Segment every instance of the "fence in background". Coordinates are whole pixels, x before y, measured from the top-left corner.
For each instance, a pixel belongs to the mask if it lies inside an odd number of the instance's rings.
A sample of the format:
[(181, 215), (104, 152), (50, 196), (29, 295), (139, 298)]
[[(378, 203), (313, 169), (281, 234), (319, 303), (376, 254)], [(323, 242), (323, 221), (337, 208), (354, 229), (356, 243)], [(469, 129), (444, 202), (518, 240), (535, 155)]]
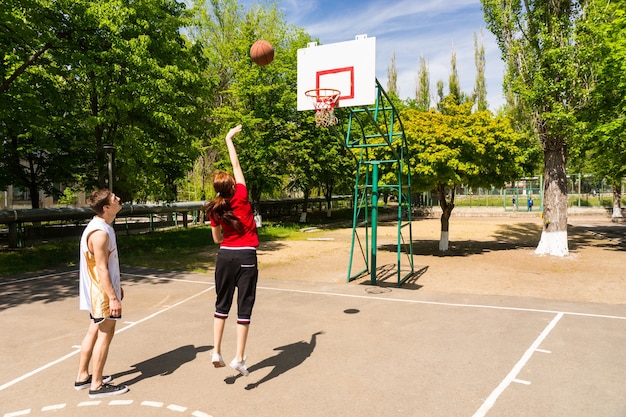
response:
[[(95, 215), (89, 207), (75, 208), (36, 209), (7, 210), (0, 211), (0, 224), (6, 224), (8, 227), (6, 239), (10, 248), (23, 247), (25, 239), (42, 239), (76, 235), (76, 229), (82, 229), (86, 220), (91, 218)], [(186, 203), (175, 203), (164, 205), (124, 205), (117, 217), (115, 226), (117, 230), (125, 230), (127, 231), (141, 229), (152, 231), (157, 227), (176, 226), (181, 222), (184, 228), (188, 226), (190, 213), (194, 222), (200, 222), (202, 215), (202, 202), (188, 202)], [(42, 222), (58, 222), (58, 224), (42, 225)]]

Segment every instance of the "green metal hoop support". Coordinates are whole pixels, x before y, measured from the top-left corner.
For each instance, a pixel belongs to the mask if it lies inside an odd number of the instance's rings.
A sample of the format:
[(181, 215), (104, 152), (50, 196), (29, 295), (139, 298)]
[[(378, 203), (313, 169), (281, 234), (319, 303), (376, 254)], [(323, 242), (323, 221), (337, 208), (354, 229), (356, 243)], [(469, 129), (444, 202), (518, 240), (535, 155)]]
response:
[[(412, 226), (411, 211), (411, 179), (408, 147), (400, 116), (378, 80), (376, 80), (376, 103), (371, 106), (341, 108), (341, 112), (348, 111), (347, 131), (343, 134), (335, 133), (340, 136), (345, 136), (345, 146), (352, 150), (357, 160), (357, 169), (355, 177), (352, 239), (347, 281), (349, 282), (360, 277), (369, 271), (372, 286), (377, 284), (377, 231), (379, 216), (378, 198), (381, 190), (396, 192), (398, 199), (397, 214), (395, 219), (397, 223), (397, 287), (401, 285), (414, 274)], [(357, 246), (361, 253), (365, 267), (356, 273), (352, 273)], [(380, 180), (384, 173), (393, 173), (396, 182), (383, 184)], [(403, 269), (401, 260), (403, 251), (408, 259), (408, 268)], [(360, 228), (364, 230), (364, 247), (358, 233)], [(408, 230), (408, 240), (404, 239), (403, 232)]]

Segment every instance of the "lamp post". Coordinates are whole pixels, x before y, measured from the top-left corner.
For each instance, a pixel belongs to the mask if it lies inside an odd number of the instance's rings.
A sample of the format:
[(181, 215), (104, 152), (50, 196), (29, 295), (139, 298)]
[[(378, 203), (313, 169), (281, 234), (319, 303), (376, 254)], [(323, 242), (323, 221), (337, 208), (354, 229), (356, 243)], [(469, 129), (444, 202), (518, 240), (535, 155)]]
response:
[(104, 144), (103, 146), (108, 155), (108, 174), (109, 178), (108, 185), (109, 190), (112, 191), (113, 189), (113, 171), (112, 167), (113, 157), (113, 153), (115, 149), (114, 145), (110, 144)]

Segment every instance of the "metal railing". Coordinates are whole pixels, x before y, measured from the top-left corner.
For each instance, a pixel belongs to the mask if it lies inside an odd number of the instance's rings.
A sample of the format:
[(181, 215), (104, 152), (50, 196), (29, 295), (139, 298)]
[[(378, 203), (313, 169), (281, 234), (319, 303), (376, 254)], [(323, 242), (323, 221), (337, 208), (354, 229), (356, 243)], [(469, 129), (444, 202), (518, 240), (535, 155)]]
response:
[[(51, 221), (81, 221), (93, 217), (94, 213), (88, 206), (78, 208), (56, 208), (34, 209), (8, 210), (0, 211), (0, 224), (8, 224), (8, 247), (15, 248), (23, 246), (24, 234), (24, 224)], [(153, 231), (153, 216), (159, 214), (176, 215), (174, 221), (177, 222), (178, 214), (182, 215), (183, 228), (188, 226), (190, 212), (202, 212), (204, 202), (183, 202), (157, 205), (123, 205), (117, 216), (118, 220), (124, 219), (128, 226), (128, 218), (148, 218), (149, 226)]]

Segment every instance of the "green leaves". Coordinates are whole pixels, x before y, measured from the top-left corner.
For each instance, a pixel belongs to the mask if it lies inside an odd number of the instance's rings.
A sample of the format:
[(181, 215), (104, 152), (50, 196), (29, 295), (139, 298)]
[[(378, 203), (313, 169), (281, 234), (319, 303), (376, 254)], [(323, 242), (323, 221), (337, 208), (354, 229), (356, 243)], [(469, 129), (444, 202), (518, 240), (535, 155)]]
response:
[[(36, 195), (39, 188), (54, 193), (54, 183), (72, 184), (72, 178), (80, 178), (84, 187), (106, 186), (107, 153), (102, 149), (105, 142), (115, 146), (114, 174), (116, 192), (126, 199), (176, 200), (176, 179), (185, 176), (198, 152), (193, 145), (202, 115), (197, 109), (198, 97), (205, 90), (206, 82), (201, 82), (196, 55), (181, 34), (187, 18), (184, 5), (174, 0), (147, 0), (132, 2), (117, 0), (89, 1), (85, 0), (25, 1), (9, 0), (9, 8), (3, 10), (8, 26), (1, 26), (0, 47), (13, 44), (13, 49), (2, 51), (8, 64), (3, 70), (5, 91), (0, 98), (3, 122), (13, 119), (15, 123), (0, 123), (0, 136), (10, 139), (0, 144), (8, 160), (1, 162), (0, 186), (10, 184), (29, 189)], [(67, 156), (59, 158), (58, 148)], [(25, 165), (19, 161), (34, 161)]]
[(626, 38), (624, 34), (626, 30), (626, 2), (622, 1), (613, 2), (598, 1), (589, 11), (587, 19), (579, 28), (579, 56), (588, 63), (586, 71), (594, 76), (589, 80), (588, 100), (582, 112), (582, 119), (586, 132), (583, 136), (578, 150), (579, 163), (584, 164), (598, 176), (609, 179), (613, 184), (619, 184), (626, 173), (626, 121), (624, 117), (626, 110)]
[(515, 179), (520, 173), (517, 163), (520, 156), (520, 149), (518, 145), (520, 138), (513, 130), (510, 123), (506, 118), (493, 116), (489, 111), (469, 112), (470, 104), (459, 105), (449, 102), (445, 102), (446, 114), (413, 110), (406, 110), (403, 114), (403, 122), (412, 157), (415, 162), (413, 181), (421, 189), (433, 189), (439, 184), (450, 186), (461, 184), (472, 186), (483, 186), (500, 185), (506, 181)]

